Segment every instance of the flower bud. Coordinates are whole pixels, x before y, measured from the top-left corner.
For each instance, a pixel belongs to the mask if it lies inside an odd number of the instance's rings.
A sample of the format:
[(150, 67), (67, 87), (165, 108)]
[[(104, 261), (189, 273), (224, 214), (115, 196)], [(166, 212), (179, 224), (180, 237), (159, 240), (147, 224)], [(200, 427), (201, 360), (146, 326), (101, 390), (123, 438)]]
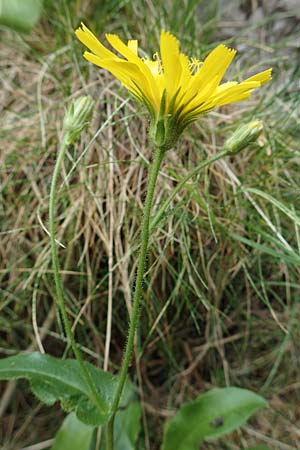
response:
[(225, 141), (224, 149), (228, 151), (229, 154), (236, 154), (245, 148), (251, 143), (255, 143), (257, 139), (263, 130), (263, 126), (262, 122), (258, 120), (255, 120), (247, 124), (240, 126), (226, 142)]
[(72, 144), (82, 131), (89, 123), (92, 113), (94, 105), (93, 99), (89, 96), (81, 96), (73, 101), (70, 106), (65, 115), (63, 125), (64, 134), (68, 144)]

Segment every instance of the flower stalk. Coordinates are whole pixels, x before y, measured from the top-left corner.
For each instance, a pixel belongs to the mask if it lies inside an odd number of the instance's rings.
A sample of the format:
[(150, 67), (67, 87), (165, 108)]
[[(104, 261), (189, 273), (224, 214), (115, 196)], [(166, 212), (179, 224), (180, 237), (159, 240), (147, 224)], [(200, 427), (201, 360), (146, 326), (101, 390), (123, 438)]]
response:
[(119, 406), (122, 393), (126, 380), (129, 366), (132, 356), (134, 344), (134, 339), (139, 317), (140, 302), (143, 284), (148, 246), (149, 238), (149, 234), (150, 218), (153, 201), (154, 192), (159, 171), (165, 152), (165, 147), (156, 147), (154, 154), (150, 172), (144, 208), (141, 232), (141, 245), (135, 284), (133, 300), (132, 314), (130, 318), (129, 328), (127, 340), (119, 377), (119, 381), (112, 406), (112, 416), (107, 425), (106, 440), (106, 450), (113, 450), (114, 448), (113, 436), (115, 415)]
[(61, 280), (56, 240), (55, 235), (55, 211), (57, 182), (63, 160), (68, 147), (76, 138), (87, 124), (92, 112), (94, 103), (90, 97), (81, 97), (73, 102), (66, 114), (63, 127), (64, 133), (63, 139), (57, 155), (51, 183), (49, 203), (49, 229), (51, 248), (52, 263), (53, 267), (56, 292), (56, 299), (62, 318), (65, 331), (70, 344), (76, 359), (82, 371), (83, 377), (90, 391), (91, 398), (101, 413), (103, 414), (107, 413), (107, 406), (105, 402), (99, 394), (94, 384), (87, 368), (80, 350), (76, 342), (66, 308), (62, 284)]

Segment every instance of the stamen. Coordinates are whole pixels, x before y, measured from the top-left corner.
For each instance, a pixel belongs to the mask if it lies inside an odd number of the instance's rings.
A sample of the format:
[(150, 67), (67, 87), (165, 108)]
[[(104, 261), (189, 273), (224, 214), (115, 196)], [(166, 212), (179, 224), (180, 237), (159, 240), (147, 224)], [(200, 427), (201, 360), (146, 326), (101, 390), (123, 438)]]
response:
[(158, 74), (162, 74), (163, 72), (162, 62), (160, 56), (158, 52), (155, 52), (153, 55), (153, 59), (156, 63), (157, 71)]
[(193, 75), (198, 71), (200, 67), (203, 63), (204, 62), (202, 62), (196, 58), (192, 57), (190, 60), (189, 67), (190, 70)]
[(150, 69), (153, 75), (159, 75), (161, 72), (160, 62), (158, 61), (153, 61), (148, 58), (142, 58), (142, 60)]

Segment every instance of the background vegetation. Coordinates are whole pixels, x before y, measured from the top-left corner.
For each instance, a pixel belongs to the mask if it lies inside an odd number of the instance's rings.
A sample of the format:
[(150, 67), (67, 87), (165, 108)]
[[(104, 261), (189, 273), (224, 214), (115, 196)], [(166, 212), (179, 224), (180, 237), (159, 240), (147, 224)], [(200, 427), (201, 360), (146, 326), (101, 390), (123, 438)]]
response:
[[(123, 39), (138, 38), (141, 48), (152, 55), (157, 49), (160, 28), (168, 29), (178, 37), (185, 53), (202, 58), (220, 40), (239, 50), (227, 79), (243, 79), (259, 70), (274, 67), (273, 81), (258, 91), (249, 101), (224, 107), (204, 117), (187, 131), (175, 150), (168, 153), (158, 183), (157, 204), (167, 198), (176, 182), (203, 159), (214, 154), (238, 126), (256, 117), (264, 121), (265, 131), (257, 146), (229, 159), (215, 163), (180, 192), (152, 236), (149, 258), (149, 275), (141, 311), (142, 323), (136, 346), (137, 387), (143, 406), (144, 445), (146, 449), (157, 450), (161, 439), (161, 424), (181, 403), (214, 386), (236, 385), (254, 390), (269, 399), (270, 408), (259, 413), (249, 425), (216, 443), (206, 443), (205, 449), (242, 449), (261, 441), (274, 449), (291, 450), (300, 449), (300, 365), (299, 342), (300, 291), (299, 118), (299, 12), (294, 1), (143, 1), (87, 0), (51, 2), (47, 0), (41, 22), (27, 36), (1, 28), (1, 132), (1, 240), (0, 244), (1, 280), (0, 352), (3, 357), (36, 348), (56, 356), (70, 355), (60, 322), (56, 319), (47, 217), (49, 187), (65, 108), (73, 97), (89, 93), (97, 102), (90, 129), (67, 155), (58, 197), (57, 222), (61, 264), (69, 313), (73, 319), (77, 337), (87, 358), (103, 367), (108, 299), (113, 298), (113, 308), (109, 370), (117, 371), (120, 363), (131, 303), (130, 291), (135, 271), (135, 247), (138, 237), (147, 166), (152, 153), (147, 138), (148, 121), (144, 111), (109, 74), (87, 63), (81, 56), (83, 48), (74, 38), (73, 31), (82, 20), (103, 38), (105, 32), (118, 33)], [(0, 442), (5, 450), (48, 448), (63, 417), (57, 406), (47, 410), (31, 395), (25, 382), (2, 383)]]

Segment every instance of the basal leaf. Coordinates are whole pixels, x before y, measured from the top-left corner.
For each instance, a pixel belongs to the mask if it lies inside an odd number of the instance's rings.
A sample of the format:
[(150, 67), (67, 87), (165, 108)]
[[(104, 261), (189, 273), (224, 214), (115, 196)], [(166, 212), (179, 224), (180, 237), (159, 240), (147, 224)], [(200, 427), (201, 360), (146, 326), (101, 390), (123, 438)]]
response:
[(86, 424), (97, 426), (106, 423), (110, 415), (110, 410), (117, 382), (117, 378), (108, 373), (103, 371), (88, 363), (85, 363), (93, 380), (95, 386), (101, 397), (107, 405), (107, 411), (101, 413), (91, 398), (89, 389), (82, 376), (81, 370), (77, 361), (70, 359), (63, 360), (47, 355), (36, 352), (29, 354), (23, 354), (10, 357), (0, 360), (0, 380), (9, 380), (21, 378), (25, 378), (29, 380), (33, 393), (43, 402), (49, 405), (53, 405), (56, 401), (60, 401), (62, 407), (65, 411), (70, 412), (74, 411), (79, 419)]
[(204, 439), (209, 438), (216, 438), (232, 431), (236, 429), (246, 422), (249, 417), (258, 409), (267, 406), (267, 402), (263, 398), (248, 390), (232, 387), (226, 388), (217, 388), (200, 395), (196, 400), (182, 406), (179, 411), (167, 426), (163, 443), (162, 450), (198, 450), (199, 446)]
[(125, 410), (121, 410), (118, 414), (116, 418), (115, 437), (115, 450), (136, 450), (136, 443), (140, 429), (141, 423), (141, 406), (138, 401), (134, 401), (129, 404)]
[(42, 9), (42, 0), (1, 0), (0, 5), (0, 23), (9, 27), (17, 31), (25, 32), (29, 32), (37, 22), (40, 17)]
[[(61, 427), (56, 434), (54, 443), (50, 450), (90, 450), (91, 446), (93, 449), (93, 437), (95, 428), (81, 422), (74, 413), (70, 413), (65, 419)], [(141, 425), (141, 404), (137, 401), (133, 401), (128, 404), (128, 406), (120, 409), (116, 416), (115, 423), (114, 446), (115, 450), (136, 450), (136, 443)], [(105, 435), (103, 431), (100, 450), (105, 450)]]
[(53, 446), (52, 445), (51, 450), (66, 450), (70, 449), (75, 450), (89, 450), (91, 445), (94, 431), (94, 427), (85, 424), (78, 420), (75, 414), (71, 412), (65, 419), (61, 427), (57, 432)]
[[(116, 415), (114, 426), (114, 450), (136, 450), (136, 444), (141, 426), (141, 404), (136, 399), (136, 395), (132, 385), (127, 384), (127, 387), (123, 394), (122, 403)], [(104, 433), (101, 442), (100, 450), (105, 450), (105, 435)]]

